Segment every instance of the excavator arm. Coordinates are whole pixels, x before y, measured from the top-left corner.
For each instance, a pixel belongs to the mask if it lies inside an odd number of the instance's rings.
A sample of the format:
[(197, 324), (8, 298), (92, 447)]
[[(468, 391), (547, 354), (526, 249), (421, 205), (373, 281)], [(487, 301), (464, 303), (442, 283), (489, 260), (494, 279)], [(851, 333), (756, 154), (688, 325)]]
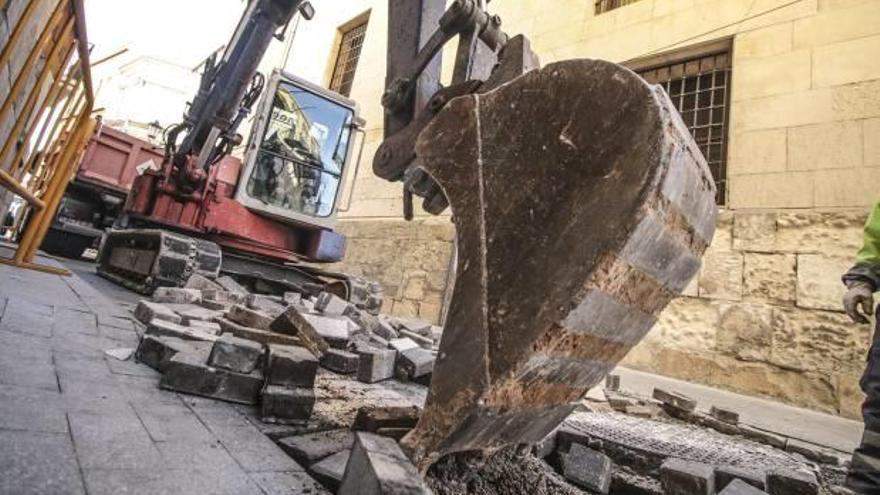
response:
[[(307, 18), (312, 18), (313, 10), (309, 2), (302, 0), (251, 0), (220, 60), (214, 54), (206, 60), (198, 92), (186, 112), (183, 122), (170, 129), (166, 136), (166, 154), (177, 171), (180, 184), (194, 190), (200, 186), (207, 176), (207, 171), (234, 147), (242, 142), (242, 137), (236, 131), (259, 96), (265, 84), (264, 77), (256, 70), (272, 39), (283, 37), (283, 30), (296, 12), (301, 12)], [(184, 133), (183, 141), (178, 145), (178, 137)]]

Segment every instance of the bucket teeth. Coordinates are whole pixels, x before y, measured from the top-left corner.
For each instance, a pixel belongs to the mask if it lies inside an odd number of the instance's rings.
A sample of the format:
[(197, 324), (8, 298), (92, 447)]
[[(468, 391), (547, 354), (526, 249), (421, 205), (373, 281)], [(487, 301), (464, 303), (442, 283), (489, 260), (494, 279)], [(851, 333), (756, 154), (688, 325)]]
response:
[(713, 237), (716, 211), (714, 183), (704, 159), (665, 93), (618, 64), (593, 60), (569, 60), (533, 71), (488, 93), (459, 97), (449, 103), (420, 135), (417, 145), (418, 162), (439, 183), (450, 203), (456, 227), (457, 275), (426, 406), (416, 428), (402, 442), (422, 470), (443, 455), (458, 451), (498, 448), (508, 444), (537, 442), (561, 422), (587, 390), (598, 383), (652, 327), (663, 307), (683, 290), (700, 266), (700, 257)]

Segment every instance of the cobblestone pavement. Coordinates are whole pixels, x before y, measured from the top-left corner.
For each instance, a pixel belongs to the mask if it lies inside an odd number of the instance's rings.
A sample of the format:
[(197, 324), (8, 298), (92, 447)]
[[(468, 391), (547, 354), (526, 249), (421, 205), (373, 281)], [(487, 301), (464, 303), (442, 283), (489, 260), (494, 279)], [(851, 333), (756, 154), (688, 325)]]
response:
[[(242, 494), (276, 494), (320, 492), (302, 468), (251, 423), (246, 410), (231, 404), (172, 393), (157, 388), (158, 374), (147, 366), (106, 355), (107, 350), (136, 347), (138, 337), (126, 306), (108, 299), (78, 276), (62, 277), (0, 265), (0, 474), (0, 494)], [(40, 263), (59, 265), (55, 260), (41, 258)]]

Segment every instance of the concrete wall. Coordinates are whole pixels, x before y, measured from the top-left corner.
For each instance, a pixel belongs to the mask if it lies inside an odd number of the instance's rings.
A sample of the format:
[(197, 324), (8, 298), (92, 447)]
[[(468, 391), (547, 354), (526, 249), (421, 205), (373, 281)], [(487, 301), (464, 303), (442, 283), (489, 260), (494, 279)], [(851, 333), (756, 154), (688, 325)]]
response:
[[(596, 16), (591, 3), (582, 0), (512, 0), (491, 3), (491, 10), (502, 17), (507, 32), (528, 34), (543, 63), (584, 56), (621, 62), (725, 37), (733, 37), (732, 85), (728, 159), (728, 193), (715, 237), (697, 281), (667, 309), (656, 328), (625, 360), (630, 366), (855, 417), (861, 400), (857, 385), (869, 339), (869, 327), (851, 324), (838, 308), (843, 289), (838, 277), (850, 264), (861, 239), (861, 228), (880, 183), (880, 9), (880, 2), (869, 0), (645, 0)], [(381, 138), (382, 113), (379, 104), (384, 78), (386, 1), (357, 0), (329, 11), (319, 7), (315, 20), (300, 25), (291, 49), (290, 70), (326, 86), (340, 26), (369, 9), (370, 22), (352, 93), (368, 121), (368, 140), (349, 209), (341, 214), (341, 229), (350, 236), (350, 252), (344, 268), (382, 280), (390, 297), (386, 309), (395, 313), (432, 318), (442, 300), (453, 231), (445, 218), (402, 224), (400, 187), (371, 176), (371, 158)]]

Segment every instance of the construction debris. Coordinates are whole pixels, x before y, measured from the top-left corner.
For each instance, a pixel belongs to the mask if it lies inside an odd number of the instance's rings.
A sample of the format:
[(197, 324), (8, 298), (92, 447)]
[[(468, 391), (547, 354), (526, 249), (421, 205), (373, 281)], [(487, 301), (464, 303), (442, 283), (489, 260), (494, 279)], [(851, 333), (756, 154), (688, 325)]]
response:
[(164, 367), (164, 374), (160, 381), (160, 387), (171, 390), (245, 404), (258, 404), (264, 380), (262, 374), (257, 370), (247, 374), (211, 367), (206, 364), (204, 356), (182, 352), (172, 357)]
[(369, 494), (424, 495), (431, 493), (420, 477), (418, 472), (394, 440), (369, 433), (360, 432), (355, 434), (355, 441), (350, 454), (338, 494), (343, 495)]
[(715, 491), (714, 469), (711, 465), (674, 458), (670, 458), (663, 462), (660, 469), (660, 477), (665, 494), (670, 495), (713, 495)]
[(574, 444), (563, 458), (563, 473), (566, 479), (578, 486), (592, 492), (607, 494), (610, 487), (612, 476), (612, 462), (606, 455), (579, 444)]
[[(396, 458), (397, 446), (419, 423), (426, 385), (431, 380), (442, 331), (429, 324), (371, 314), (331, 295), (320, 295), (321, 302), (312, 307), (313, 298), (288, 294), (284, 298), (206, 288), (198, 299), (190, 287), (183, 294), (199, 303), (143, 301), (136, 310), (147, 326), (134, 358), (163, 373), (161, 388), (255, 406), (251, 415), (280, 446), (328, 490), (349, 493), (345, 479), (360, 480), (362, 486), (404, 486), (398, 493), (423, 493), (424, 485), (409, 460)], [(603, 423), (601, 413), (577, 413), (529, 450), (506, 449), (492, 455), (452, 454), (430, 468), (426, 481), (437, 494), (487, 493), (499, 494), (528, 490), (537, 494), (611, 493), (715, 493), (723, 489), (739, 493), (805, 493), (822, 483), (799, 463), (770, 455), (771, 451), (835, 467), (841, 459), (828, 451), (740, 423), (737, 411), (714, 407), (707, 413), (698, 411), (696, 401), (675, 392), (656, 389), (653, 400), (621, 390), (619, 378), (606, 379), (603, 408), (616, 410), (613, 426), (650, 425), (653, 430), (636, 429), (619, 438), (602, 433), (613, 423)], [(621, 438), (649, 437), (648, 431), (666, 431), (673, 423), (721, 431), (733, 442), (756, 442), (758, 457), (745, 459), (719, 448), (708, 458), (668, 444), (655, 450), (628, 446)], [(403, 387), (417, 387), (424, 395), (405, 406), (387, 403)], [(675, 439), (680, 444), (700, 437), (692, 432), (667, 431), (662, 437)], [(472, 480), (464, 485), (453, 479), (456, 475)], [(226, 309), (210, 309), (214, 301)], [(588, 418), (592, 422), (589, 428), (582, 427)]]
[(264, 346), (260, 343), (250, 340), (240, 338), (227, 334), (223, 334), (215, 341), (208, 359), (208, 365), (240, 373), (247, 374), (255, 370), (259, 364), (264, 354)]
[(797, 471), (786, 469), (776, 469), (768, 472), (766, 480), (767, 492), (771, 495), (817, 495), (819, 492), (819, 484), (814, 474), (807, 472)]
[(724, 489), (719, 492), (719, 495), (759, 495), (767, 493), (739, 479), (735, 479), (727, 485)]

